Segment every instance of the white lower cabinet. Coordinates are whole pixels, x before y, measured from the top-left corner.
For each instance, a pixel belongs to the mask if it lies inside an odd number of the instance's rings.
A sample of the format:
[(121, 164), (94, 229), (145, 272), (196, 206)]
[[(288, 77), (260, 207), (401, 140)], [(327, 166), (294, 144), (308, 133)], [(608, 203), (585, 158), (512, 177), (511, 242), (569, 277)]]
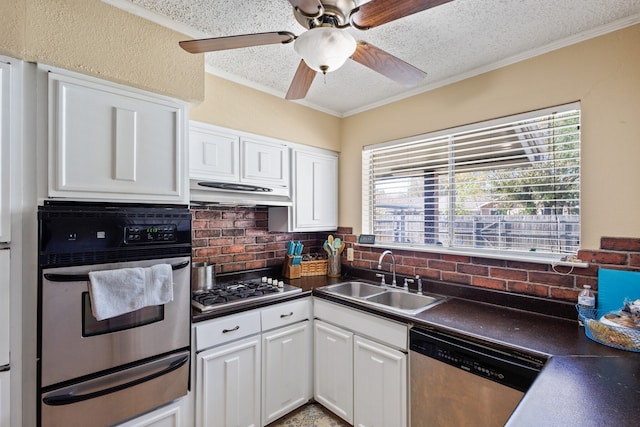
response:
[(0, 373), (0, 427), (10, 427), (10, 371), (4, 371)]
[(407, 426), (407, 355), (399, 351), (367, 339), (356, 336), (354, 340), (354, 425), (361, 426)]
[(353, 425), (353, 333), (321, 321), (315, 320), (314, 325), (315, 356), (314, 361), (314, 394), (315, 400), (349, 423)]
[(186, 427), (188, 422), (184, 413), (183, 402), (184, 398), (157, 409), (149, 413), (122, 424), (118, 427)]
[(262, 392), (262, 423), (266, 425), (308, 402), (311, 397), (311, 330), (309, 320), (262, 334)]
[(197, 358), (198, 379), (196, 405), (196, 425), (204, 427), (252, 426), (260, 427), (260, 349), (261, 345), (259, 334), (251, 337), (200, 353)]
[(194, 324), (193, 345), (195, 353), (195, 426), (200, 427), (262, 427), (309, 401), (312, 395), (311, 382), (312, 347), (311, 332), (311, 298), (303, 298)]
[(315, 329), (315, 399), (348, 422), (359, 427), (407, 427), (408, 400), (407, 371), (408, 329), (407, 325), (316, 298), (314, 303)]

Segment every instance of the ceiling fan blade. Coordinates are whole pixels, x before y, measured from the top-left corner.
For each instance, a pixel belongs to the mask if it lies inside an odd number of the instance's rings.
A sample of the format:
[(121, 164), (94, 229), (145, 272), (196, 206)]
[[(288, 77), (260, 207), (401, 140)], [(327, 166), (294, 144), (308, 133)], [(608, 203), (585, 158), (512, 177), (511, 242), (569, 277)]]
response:
[(311, 85), (316, 74), (316, 71), (307, 66), (303, 59), (301, 60), (295, 74), (287, 93), (285, 99), (290, 100), (301, 99), (305, 97)]
[(323, 6), (320, 0), (289, 0), (293, 7), (297, 9), (306, 16), (313, 17), (318, 15), (323, 11)]
[(427, 74), (421, 70), (390, 54), (364, 41), (358, 41), (356, 49), (351, 59), (401, 84), (408, 86), (415, 85), (424, 79)]
[(282, 43), (288, 43), (295, 40), (296, 36), (292, 33), (284, 31), (272, 32), (249, 34), (203, 39), (183, 41), (179, 42), (180, 47), (191, 53), (201, 53), (231, 49), (241, 48), (255, 46)]
[(351, 24), (358, 29), (366, 29), (378, 26), (410, 15), (425, 10), (450, 2), (451, 0), (407, 0), (403, 1), (393, 0), (373, 0), (355, 9), (352, 13), (351, 17)]

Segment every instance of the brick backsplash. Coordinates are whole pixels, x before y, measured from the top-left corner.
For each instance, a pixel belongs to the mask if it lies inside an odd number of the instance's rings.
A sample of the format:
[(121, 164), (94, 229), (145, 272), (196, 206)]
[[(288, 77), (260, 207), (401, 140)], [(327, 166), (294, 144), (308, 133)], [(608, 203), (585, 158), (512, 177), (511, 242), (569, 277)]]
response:
[[(588, 267), (553, 266), (545, 264), (448, 254), (442, 254), (394, 249), (398, 274), (409, 276), (419, 275), (426, 279), (436, 280), (546, 298), (574, 302), (583, 285), (588, 284), (597, 292), (597, 277), (599, 268), (619, 269), (640, 271), (640, 238), (602, 237), (600, 250), (580, 250), (577, 258), (589, 263)], [(301, 241), (305, 246), (304, 253), (322, 253), (322, 244), (330, 232), (290, 233), (268, 232), (268, 209), (264, 207), (192, 207), (193, 219), (193, 261), (215, 263), (217, 273), (222, 273), (277, 266), (282, 264), (286, 253), (286, 245), (289, 240)], [(357, 238), (350, 227), (340, 227), (333, 235), (340, 238), (350, 247), (354, 248), (354, 262), (346, 262), (346, 249), (342, 255), (342, 263), (354, 267), (375, 270), (382, 249), (357, 245)]]
[(224, 207), (204, 206), (206, 207), (191, 207), (193, 218), (192, 226), (193, 262), (207, 262), (216, 264), (216, 273), (223, 273), (270, 267), (282, 264), (286, 253), (287, 242), (291, 240), (300, 241), (304, 244), (304, 254), (321, 252), (323, 243), (329, 233), (284, 233), (268, 231), (268, 209), (264, 207)]
[[(588, 267), (576, 267), (558, 266), (520, 261), (511, 261), (477, 257), (401, 250), (394, 249), (398, 274), (410, 276), (420, 275), (425, 279), (430, 279), (540, 297), (574, 302), (583, 285), (588, 284), (597, 292), (597, 277), (599, 268), (618, 269), (640, 271), (640, 238), (624, 238), (602, 237), (600, 250), (579, 251), (578, 259), (590, 263)], [(383, 249), (356, 245), (357, 238), (349, 227), (340, 227), (334, 235), (347, 242), (347, 247), (354, 247), (354, 256), (353, 267), (368, 269), (376, 269), (379, 256)], [(346, 250), (343, 254), (343, 264), (349, 264), (345, 259)], [(388, 267), (386, 259), (383, 267), (386, 271)]]

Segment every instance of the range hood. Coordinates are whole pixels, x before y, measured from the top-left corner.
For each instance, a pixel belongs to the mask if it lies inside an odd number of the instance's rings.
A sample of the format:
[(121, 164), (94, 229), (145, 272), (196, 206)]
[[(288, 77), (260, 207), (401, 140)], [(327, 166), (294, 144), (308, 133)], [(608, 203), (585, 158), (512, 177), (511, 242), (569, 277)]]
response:
[(213, 204), (217, 204), (231, 206), (291, 206), (292, 204), (288, 187), (276, 186), (272, 187), (260, 186), (238, 183), (232, 183), (220, 181), (209, 181), (192, 179), (190, 182), (190, 199), (192, 203)]

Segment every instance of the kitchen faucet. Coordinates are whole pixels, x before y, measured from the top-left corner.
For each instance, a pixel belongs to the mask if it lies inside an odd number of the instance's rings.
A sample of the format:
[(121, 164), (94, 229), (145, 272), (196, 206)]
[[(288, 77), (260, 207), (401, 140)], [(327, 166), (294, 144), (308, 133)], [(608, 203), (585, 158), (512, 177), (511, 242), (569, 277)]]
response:
[(390, 255), (392, 260), (391, 264), (392, 268), (392, 286), (396, 286), (396, 265), (395, 258), (391, 250), (386, 250), (382, 252), (378, 261), (378, 269), (381, 270), (382, 268), (382, 264), (381, 264), (384, 257), (388, 254)]

